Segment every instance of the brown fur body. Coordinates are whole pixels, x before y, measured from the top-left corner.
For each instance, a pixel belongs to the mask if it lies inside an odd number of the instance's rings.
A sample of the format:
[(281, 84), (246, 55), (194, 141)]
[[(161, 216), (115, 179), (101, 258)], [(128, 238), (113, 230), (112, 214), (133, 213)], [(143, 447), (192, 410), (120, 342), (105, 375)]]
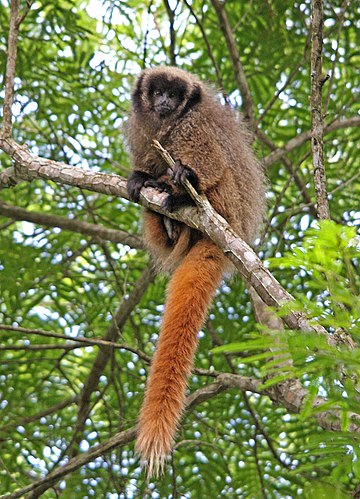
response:
[[(129, 179), (129, 192), (136, 201), (141, 186), (149, 179), (168, 185), (173, 208), (190, 202), (182, 188), (174, 179), (166, 164), (152, 145), (154, 139), (158, 140), (173, 158), (185, 166), (199, 192), (205, 193), (212, 205), (248, 243), (253, 241), (264, 213), (264, 174), (251, 149), (248, 133), (241, 127), (234, 112), (220, 103), (211, 89), (192, 75), (176, 68), (160, 67), (143, 71), (137, 81), (133, 94), (133, 107), (128, 126), (128, 139), (133, 161), (134, 170)], [(157, 350), (152, 365), (139, 422), (137, 450), (147, 462), (150, 474), (162, 468), (173, 444), (175, 434), (184, 406), (186, 384), (192, 365), (197, 345), (197, 334), (204, 321), (214, 293), (228, 265), (223, 253), (206, 237), (178, 222), (164, 223), (164, 216), (145, 210), (144, 221), (144, 233), (147, 244), (162, 268), (173, 273), (168, 288), (168, 295)], [(155, 111), (153, 93), (158, 87), (168, 89), (175, 88), (180, 100), (176, 108), (163, 117)]]

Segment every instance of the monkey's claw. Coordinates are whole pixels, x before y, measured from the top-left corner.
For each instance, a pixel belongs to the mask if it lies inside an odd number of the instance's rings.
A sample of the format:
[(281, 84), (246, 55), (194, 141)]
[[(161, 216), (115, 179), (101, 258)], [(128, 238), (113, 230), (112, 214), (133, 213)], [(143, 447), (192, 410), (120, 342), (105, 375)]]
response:
[(196, 174), (189, 167), (182, 164), (180, 160), (176, 160), (173, 166), (171, 175), (173, 181), (175, 185), (179, 187), (183, 187), (185, 179), (189, 180), (192, 185), (197, 189), (198, 185), (198, 179)]

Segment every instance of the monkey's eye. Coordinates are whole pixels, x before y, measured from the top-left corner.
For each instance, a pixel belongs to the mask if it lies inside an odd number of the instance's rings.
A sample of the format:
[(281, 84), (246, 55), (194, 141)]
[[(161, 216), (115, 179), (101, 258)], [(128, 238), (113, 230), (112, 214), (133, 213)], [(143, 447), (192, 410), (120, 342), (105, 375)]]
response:
[(169, 94), (168, 94), (170, 98), (174, 98), (175, 97), (175, 93), (173, 92), (169, 92)]
[(155, 90), (154, 92), (154, 96), (161, 96), (162, 94), (163, 93), (159, 90)]

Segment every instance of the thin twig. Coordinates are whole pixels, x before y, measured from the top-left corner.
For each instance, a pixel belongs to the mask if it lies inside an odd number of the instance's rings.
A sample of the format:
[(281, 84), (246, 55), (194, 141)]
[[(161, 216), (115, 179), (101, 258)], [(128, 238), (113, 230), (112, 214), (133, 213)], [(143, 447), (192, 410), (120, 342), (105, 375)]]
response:
[(205, 44), (207, 49), (207, 51), (213, 65), (216, 75), (219, 87), (222, 90), (225, 101), (227, 101), (228, 97), (224, 92), (224, 85), (222, 76), (220, 71), (215, 57), (213, 53), (209, 39), (202, 23), (196, 14), (192, 6), (187, 0), (183, 0), (185, 4), (194, 18), (196, 23), (200, 30)]
[[(149, 357), (142, 352), (127, 344), (123, 343), (118, 343), (98, 338), (72, 337), (58, 333), (51, 332), (38, 329), (31, 329), (18, 326), (13, 326), (2, 324), (0, 324), (0, 330), (13, 332), (22, 334), (43, 336), (55, 338), (70, 341), (87, 346), (110, 347), (116, 349), (122, 349), (133, 353), (147, 362), (150, 361)], [(61, 344), (58, 348), (62, 348)], [(29, 348), (27, 347), (21, 347), (24, 348)]]
[(1, 134), (5, 137), (11, 137), (12, 133), (12, 107), (14, 99), (14, 85), (16, 62), (18, 33), (19, 25), (18, 21), (20, 1), (18, 0), (11, 0), (10, 22), (9, 29), (7, 53), (7, 57), (5, 81), (5, 92), (3, 112), (2, 130)]
[(264, 110), (258, 120), (258, 125), (264, 119), (266, 115), (278, 98), (282, 93), (288, 86), (294, 78), (299, 72), (300, 67), (302, 66), (307, 59), (308, 55), (308, 51), (311, 35), (310, 30), (307, 35), (305, 43), (302, 57), (299, 62), (292, 70), (284, 83), (277, 91), (266, 106)]
[(243, 100), (243, 111), (245, 119), (249, 121), (251, 127), (255, 130), (255, 119), (254, 106), (250, 90), (245, 73), (244, 69), (241, 62), (237, 43), (234, 37), (233, 31), (231, 27), (225, 10), (224, 3), (219, 0), (210, 0), (217, 14), (221, 30), (226, 41), (230, 57), (234, 71), (235, 78)]
[(337, 40), (336, 47), (333, 59), (332, 66), (330, 74), (330, 80), (328, 86), (328, 90), (324, 108), (324, 115), (326, 116), (330, 102), (333, 85), (335, 74), (335, 69), (338, 62), (340, 43), (341, 33), (344, 25), (346, 10), (349, 4), (350, 4), (350, 0), (344, 0), (340, 8), (340, 12), (338, 15), (334, 11), (334, 15), (337, 15)]

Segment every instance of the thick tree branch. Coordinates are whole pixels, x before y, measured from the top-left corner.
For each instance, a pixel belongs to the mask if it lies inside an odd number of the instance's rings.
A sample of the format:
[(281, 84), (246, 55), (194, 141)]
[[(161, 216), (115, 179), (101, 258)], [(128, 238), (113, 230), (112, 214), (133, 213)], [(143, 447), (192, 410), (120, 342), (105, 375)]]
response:
[[(166, 195), (149, 188), (141, 191), (140, 202), (143, 206), (183, 222), (192, 227), (208, 235), (224, 252), (234, 264), (248, 285), (252, 286), (267, 305), (272, 306), (278, 309), (286, 303), (291, 303), (293, 298), (277, 281), (272, 275), (262, 264), (260, 260), (250, 247), (236, 234), (222, 217), (215, 212), (206, 200), (203, 210), (186, 207), (173, 213), (166, 213), (162, 205)], [(30, 154), (26, 147), (21, 147), (14, 141), (10, 139), (0, 141), (0, 146), (20, 164), (19, 172), (22, 178), (40, 178), (92, 190), (101, 193), (121, 196), (128, 199), (126, 180), (118, 176), (84, 170), (53, 161)], [(310, 325), (303, 313), (294, 311), (286, 315), (283, 319), (291, 329), (302, 329), (325, 333), (325, 329), (318, 325)], [(329, 342), (335, 341), (329, 335)]]
[(322, 90), (325, 79), (322, 74), (322, 58), (323, 36), (323, 25), (324, 17), (322, 0), (312, 0), (312, 39), (311, 62), (311, 93), (310, 98), (312, 122), (311, 139), (314, 174), (314, 181), (317, 204), (317, 213), (319, 219), (330, 219), (330, 213), (327, 196), (323, 143), (324, 127), (322, 109)]
[[(257, 293), (268, 306), (275, 306), (277, 310), (287, 303), (290, 305), (294, 298), (285, 290), (265, 267), (255, 253), (233, 230), (223, 217), (214, 210), (207, 199), (205, 195), (199, 195), (186, 179), (185, 187), (189, 194), (200, 208), (198, 213), (198, 217), (191, 217), (195, 227), (206, 234), (223, 250), (225, 254), (233, 263), (249, 286), (253, 286)], [(327, 334), (326, 330), (322, 326), (310, 324), (304, 313), (292, 311), (282, 318), (290, 328), (311, 331), (318, 333)], [(169, 164), (170, 168), (173, 166), (174, 160), (161, 146), (156, 140), (155, 145), (165, 161)], [(328, 335), (328, 340), (329, 344), (335, 344), (332, 337)], [(186, 212), (187, 208), (177, 212), (182, 214)]]
[[(31, 181), (35, 179), (39, 179), (50, 180), (60, 184), (70, 185), (104, 194), (121, 196), (127, 199), (126, 180), (116, 175), (98, 173), (87, 170), (44, 158), (31, 154), (26, 145), (21, 146), (13, 140), (0, 137), (0, 148), (14, 160), (15, 166), (6, 170), (0, 174), (0, 186), (7, 187), (6, 183), (13, 185), (20, 181)], [(5, 180), (3, 185), (4, 176)]]
[[(27, 146), (21, 146), (11, 139), (5, 139), (0, 136), (0, 148), (14, 160), (16, 167), (9, 168), (0, 173), (0, 189), (11, 187), (22, 181), (31, 181), (35, 179), (41, 179), (53, 181), (60, 184), (70, 185), (104, 194), (119, 196), (128, 199), (126, 184), (126, 180), (117, 175), (101, 173), (67, 165), (31, 154)], [(267, 168), (293, 150), (299, 147), (311, 138), (311, 131), (307, 131), (291, 139), (283, 148), (276, 148), (269, 139), (266, 144), (274, 150), (262, 160), (263, 165)], [(360, 126), (360, 117), (353, 117), (348, 119), (336, 120), (325, 127), (324, 133), (329, 133), (339, 129)]]

